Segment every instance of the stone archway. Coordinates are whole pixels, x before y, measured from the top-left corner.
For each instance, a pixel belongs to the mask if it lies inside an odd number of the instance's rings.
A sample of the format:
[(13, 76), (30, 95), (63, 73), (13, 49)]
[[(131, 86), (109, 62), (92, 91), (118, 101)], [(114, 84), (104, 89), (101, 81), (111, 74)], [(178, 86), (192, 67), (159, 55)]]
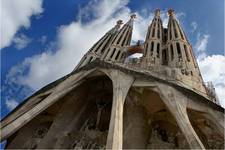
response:
[(124, 121), (124, 144), (123, 148), (128, 149), (138, 149), (142, 148), (155, 149), (160, 149), (165, 148), (170, 149), (177, 148), (175, 149), (184, 148), (189, 148), (188, 144), (184, 136), (178, 126), (175, 119), (170, 112), (160, 97), (158, 93), (146, 88), (136, 88), (132, 87), (129, 92), (125, 102)]
[[(94, 73), (89, 76), (85, 77), (85, 81), (78, 87), (73, 91), (71, 96), (65, 103), (60, 110), (58, 116), (54, 122), (49, 134), (48, 138), (46, 138), (46, 141), (40, 144), (38, 148), (46, 148), (51, 142), (54, 148), (58, 148), (81, 149), (93, 149), (104, 148), (106, 145), (107, 135), (109, 127), (111, 111), (113, 90), (112, 89), (112, 82), (109, 77), (101, 73)], [(60, 132), (56, 134), (59, 130)]]
[(198, 111), (188, 108), (187, 111), (189, 119), (194, 129), (201, 141), (207, 149), (224, 149), (224, 134), (219, 132), (219, 131), (216, 124), (207, 118), (211, 118), (212, 117), (208, 114), (203, 112)]
[[(107, 135), (109, 127), (111, 111), (113, 94), (112, 80), (104, 73), (100, 71), (93, 71), (93, 72), (81, 78), (81, 84), (77, 87), (58, 100), (53, 104), (45, 110), (35, 117), (27, 124), (11, 136), (13, 140), (8, 142), (8, 147), (10, 147), (10, 143), (16, 140), (17, 144), (11, 144), (16, 146), (20, 145), (22, 149), (23, 148), (82, 148), (86, 149), (93, 148), (104, 148), (106, 145)], [(29, 131), (31, 135), (27, 136), (30, 140), (27, 139), (22, 136), (17, 136), (25, 127), (27, 131)], [(49, 124), (38, 124), (47, 116), (52, 118)], [(37, 139), (34, 133), (38, 133), (42, 134)], [(26, 139), (21, 141), (20, 139)]]

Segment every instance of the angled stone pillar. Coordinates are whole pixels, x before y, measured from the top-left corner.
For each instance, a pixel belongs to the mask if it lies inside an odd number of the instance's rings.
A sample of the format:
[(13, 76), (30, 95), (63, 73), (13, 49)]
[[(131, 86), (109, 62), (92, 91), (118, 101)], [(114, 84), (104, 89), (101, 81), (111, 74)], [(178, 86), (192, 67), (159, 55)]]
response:
[(123, 135), (123, 110), (125, 99), (130, 88), (134, 80), (133, 77), (127, 75), (117, 70), (112, 70), (109, 74), (113, 82), (113, 103), (111, 112), (111, 116), (109, 130), (107, 140), (106, 148), (109, 149), (122, 149)]
[(188, 99), (182, 94), (173, 88), (171, 87), (160, 84), (159, 87), (158, 93), (159, 93), (161, 98), (168, 108), (175, 118), (177, 123), (186, 139), (191, 149), (204, 149), (204, 147), (198, 136), (194, 130), (189, 120), (186, 110), (186, 103)]
[[(86, 107), (87, 100), (84, 98), (88, 95), (86, 91), (88, 91), (86, 87), (80, 87), (76, 90), (72, 92), (74, 93), (64, 99), (61, 100), (65, 100), (65, 101), (59, 111), (47, 134), (41, 141), (36, 148), (41, 149), (51, 149), (55, 148), (59, 149), (60, 148), (65, 148), (62, 146), (64, 139), (62, 138), (65, 138), (71, 130), (70, 126), (72, 125), (76, 126), (80, 119), (81, 121), (80, 117), (84, 111)], [(79, 120), (76, 119), (78, 118)]]

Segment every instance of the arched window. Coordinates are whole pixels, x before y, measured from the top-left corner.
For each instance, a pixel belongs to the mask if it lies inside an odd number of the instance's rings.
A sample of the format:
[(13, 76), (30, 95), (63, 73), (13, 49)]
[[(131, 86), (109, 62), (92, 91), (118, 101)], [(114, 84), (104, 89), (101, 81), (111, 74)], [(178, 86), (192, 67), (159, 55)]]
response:
[(191, 61), (190, 60), (188, 52), (187, 47), (184, 43), (184, 48), (187, 59), (187, 61)]
[(171, 43), (170, 47), (171, 53), (171, 62), (174, 58), (174, 54), (173, 45)]
[(151, 42), (151, 57), (153, 54), (154, 46), (154, 42)]
[(178, 28), (182, 39), (184, 40), (184, 36), (179, 25), (178, 26), (178, 22), (177, 24)]
[(152, 37), (156, 36), (155, 35), (155, 28), (153, 28)]
[(171, 33), (172, 27), (170, 22), (169, 25), (169, 29), (168, 27), (169, 31), (169, 40), (173, 39), (172, 38), (172, 31)]
[(176, 39), (178, 36), (175, 24), (175, 21), (173, 21), (173, 25), (175, 37)]
[(144, 56), (146, 56), (147, 52), (148, 52), (148, 48), (149, 44), (147, 42), (146, 45)]
[(124, 46), (126, 40), (129, 33), (129, 31), (128, 29), (122, 43), (122, 46)]
[(157, 36), (159, 40), (160, 38), (160, 30), (158, 28), (157, 32)]
[(117, 42), (117, 44), (119, 44), (121, 40), (122, 36), (123, 38), (126, 30), (125, 28), (123, 32), (121, 33), (123, 34), (118, 35), (120, 36)]
[(157, 57), (160, 58), (160, 44), (158, 42), (157, 47)]
[(180, 45), (178, 42), (176, 44), (178, 56), (178, 58), (181, 58), (182, 57)]

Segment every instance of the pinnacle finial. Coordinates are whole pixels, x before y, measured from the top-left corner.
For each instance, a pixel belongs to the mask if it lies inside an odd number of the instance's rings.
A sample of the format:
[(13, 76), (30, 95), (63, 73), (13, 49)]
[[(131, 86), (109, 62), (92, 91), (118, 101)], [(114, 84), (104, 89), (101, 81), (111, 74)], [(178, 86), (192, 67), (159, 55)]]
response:
[(123, 21), (122, 20), (118, 20), (117, 23), (117, 25), (119, 25), (123, 24)]
[(173, 9), (169, 9), (168, 11), (168, 15), (171, 16), (175, 15), (174, 14), (174, 10)]
[(136, 18), (136, 14), (132, 14), (130, 17), (131, 19), (135, 19)]
[(160, 16), (160, 9), (157, 8), (155, 11), (155, 16)]

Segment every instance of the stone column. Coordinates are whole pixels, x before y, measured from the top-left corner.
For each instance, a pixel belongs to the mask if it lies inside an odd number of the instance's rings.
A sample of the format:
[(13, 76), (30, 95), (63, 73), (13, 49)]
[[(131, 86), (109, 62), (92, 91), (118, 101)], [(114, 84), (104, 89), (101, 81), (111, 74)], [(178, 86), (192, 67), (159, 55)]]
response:
[(132, 77), (125, 74), (117, 70), (113, 70), (108, 74), (110, 75), (113, 82), (113, 103), (111, 112), (111, 116), (109, 130), (107, 140), (106, 148), (109, 149), (122, 149), (123, 139), (123, 112), (124, 102), (127, 95), (128, 91), (132, 84), (134, 80)]
[(123, 137), (124, 135), (123, 141), (124, 139), (123, 148), (126, 149), (145, 149), (147, 145), (149, 136), (149, 130), (150, 128), (148, 124), (148, 117), (144, 107), (140, 104), (141, 99), (134, 93), (131, 96), (129, 91), (129, 97), (128, 95), (125, 102), (124, 115), (124, 126), (125, 124), (124, 133)]
[(204, 149), (204, 147), (198, 136), (194, 130), (189, 120), (186, 110), (186, 102), (187, 98), (179, 92), (174, 89), (171, 87), (164, 85), (160, 84), (158, 93), (159, 93), (161, 98), (175, 118), (177, 123), (185, 137), (191, 149)]

